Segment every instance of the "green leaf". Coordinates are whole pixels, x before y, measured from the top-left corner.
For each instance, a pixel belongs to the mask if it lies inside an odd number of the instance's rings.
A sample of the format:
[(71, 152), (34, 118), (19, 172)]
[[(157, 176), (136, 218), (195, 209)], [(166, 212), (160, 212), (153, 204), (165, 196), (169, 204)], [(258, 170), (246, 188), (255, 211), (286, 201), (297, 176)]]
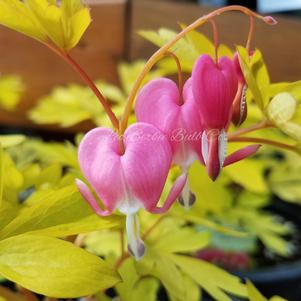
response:
[[(199, 32), (194, 30), (190, 32), (183, 38), (176, 43), (170, 50), (176, 54), (180, 61), (184, 72), (191, 73), (194, 64), (196, 60), (200, 55), (205, 53), (211, 55), (213, 58), (215, 52), (213, 43), (209, 40), (206, 36)], [(145, 30), (139, 31), (140, 35), (147, 40), (160, 47), (165, 44), (176, 36), (177, 32), (166, 28), (161, 28), (157, 31)], [(158, 64), (160, 71), (164, 74), (172, 74), (177, 73), (177, 67), (173, 59), (169, 58), (161, 60)], [(219, 48), (218, 52), (219, 56), (228, 56), (232, 57), (232, 51), (226, 46), (222, 44)], [(182, 23), (181, 27), (184, 28), (187, 26)]]
[(196, 196), (197, 200), (193, 207), (187, 214), (197, 212), (199, 217), (200, 214), (205, 212), (214, 213), (219, 213), (230, 207), (232, 202), (232, 196), (222, 183), (220, 178), (215, 183), (209, 178), (204, 167), (200, 163), (196, 162), (191, 167), (189, 171), (189, 178), (191, 190)]
[(54, 191), (46, 192), (41, 195), (40, 201), (36, 201), (32, 206), (23, 209), (14, 220), (11, 221), (5, 228), (0, 231), (0, 238), (4, 238), (21, 234), (28, 232), (33, 232), (50, 236), (62, 237), (82, 233), (90, 232), (101, 229), (110, 228), (116, 226), (120, 223), (120, 219), (118, 217), (114, 216), (102, 218), (96, 215), (85, 202), (77, 191), (75, 186), (74, 185)]
[[(225, 173), (236, 183), (241, 185), (248, 190), (255, 193), (263, 194), (268, 192), (267, 184), (264, 177), (264, 173), (266, 166), (263, 162), (251, 159), (247, 159), (239, 162), (235, 164), (228, 166), (224, 169), (224, 173)], [(249, 180), (252, 179), (252, 181)]]
[(187, 227), (177, 230), (175, 233), (174, 231), (164, 234), (166, 235), (161, 235), (154, 245), (153, 248), (159, 252), (162, 253), (185, 252), (189, 252), (198, 250), (208, 246), (210, 240), (210, 236), (209, 232), (202, 232), (204, 233), (197, 232), (191, 228)]
[(301, 204), (301, 159), (299, 155), (291, 153), (287, 153), (285, 156), (285, 160), (281, 162), (274, 166), (269, 175), (268, 182), (272, 191), (282, 199), (291, 202)]
[(247, 294), (245, 286), (241, 283), (239, 278), (230, 274), (215, 266), (207, 262), (189, 257), (180, 255), (170, 255), (171, 260), (186, 274), (190, 277), (197, 283), (213, 297), (217, 300), (222, 301), (231, 301), (231, 298), (227, 296), (226, 292), (239, 296), (245, 297)]
[(45, 143), (41, 141), (35, 140), (30, 140), (25, 144), (23, 149), (24, 153), (30, 153), (31, 156), (33, 156), (32, 161), (37, 160), (43, 163), (49, 164), (54, 163), (58, 163), (64, 166), (68, 167), (72, 167), (78, 169), (77, 148), (72, 144), (67, 142), (65, 143), (51, 142)]
[(40, 24), (37, 23), (32, 13), (29, 8), (22, 2), (18, 0), (0, 0), (0, 24), (29, 36), (40, 41), (47, 41), (47, 36)]
[(112, 268), (99, 258), (67, 242), (54, 238), (36, 235), (24, 234), (6, 239), (0, 242), (0, 273), (8, 279), (28, 289), (43, 295), (59, 298), (73, 298), (92, 294), (98, 291), (109, 288), (118, 282), (119, 278)]
[[(132, 63), (127, 63), (123, 62), (118, 65), (118, 73), (122, 88), (127, 96), (130, 92), (139, 74), (143, 69), (146, 63), (146, 61), (142, 60), (138, 60)], [(162, 74), (160, 71), (156, 70), (154, 71), (150, 71), (143, 81), (142, 86), (149, 81), (153, 79), (161, 76)]]
[[(24, 91), (24, 85), (20, 77), (13, 75), (7, 75), (5, 76), (1, 76), (0, 79), (0, 107), (8, 111), (13, 111), (16, 107), (19, 102), (20, 101)], [(0, 15), (1, 17), (1, 13), (0, 11)], [(1, 9), (1, 4), (0, 7)]]
[(268, 301), (256, 288), (248, 279), (247, 282), (247, 288), (248, 294), (250, 301)]
[(100, 256), (104, 256), (106, 257), (113, 254), (114, 256), (120, 255), (121, 245), (120, 235), (120, 231), (116, 230), (112, 230), (105, 229), (103, 230), (87, 234), (86, 238), (85, 239), (85, 248), (92, 253)]
[(3, 148), (5, 148), (15, 146), (20, 144), (26, 140), (26, 137), (22, 135), (0, 135), (0, 143)]
[[(237, 51), (241, 68), (245, 78), (248, 86), (257, 104), (263, 112), (268, 102), (268, 96), (260, 90), (263, 85), (264, 87), (269, 85), (269, 81), (268, 76), (265, 75), (265, 72), (260, 72), (261, 69), (266, 67), (265, 66), (262, 60), (261, 54), (260, 54), (257, 49), (250, 62), (248, 53), (245, 48), (237, 45)], [(256, 68), (252, 69), (252, 61)], [(257, 82), (262, 80), (266, 82)], [(255, 78), (257, 74), (258, 78)]]
[(153, 268), (150, 273), (161, 281), (163, 285), (166, 289), (171, 299), (178, 301), (183, 301), (190, 300), (186, 295), (185, 287), (183, 287), (183, 275), (170, 258), (158, 254), (155, 258), (156, 258), (155, 264)]
[(118, 272), (121, 276), (123, 282), (116, 285), (116, 287), (118, 294), (123, 301), (141, 301), (139, 300), (148, 301), (157, 301), (157, 293), (159, 286), (159, 284), (157, 280), (153, 278), (141, 278), (137, 273), (135, 266), (135, 260), (132, 258), (128, 258), (122, 265)]
[(3, 150), (1, 142), (0, 145), (0, 211), (2, 207), (4, 202), (3, 201), (3, 196), (4, 180), (4, 169), (3, 154)]
[[(75, 84), (70, 84), (64, 87), (57, 87), (48, 95), (44, 96), (39, 100), (37, 105), (29, 112), (29, 118), (36, 123), (41, 124), (58, 124), (63, 127), (69, 127), (86, 120), (92, 120), (97, 125), (105, 125), (107, 122), (107, 118), (97, 98), (89, 88)], [(125, 101), (126, 97), (122, 91), (118, 87), (101, 81), (96, 81), (96, 84), (100, 89), (106, 98), (112, 102), (112, 107), (114, 112), (119, 105), (123, 105)]]
[(1, 215), (0, 224), (0, 230), (6, 226), (10, 221), (14, 219), (16, 215), (17, 215), (20, 208), (14, 204), (11, 203), (4, 200), (0, 207), (0, 217)]
[[(247, 284), (246, 282), (248, 292), (249, 300), (252, 301), (268, 301), (258, 290), (251, 282), (252, 281), (247, 280)], [(285, 299), (278, 296), (274, 296), (270, 299), (268, 300), (273, 301), (289, 301)]]
[(278, 235), (276, 235), (271, 232), (267, 232), (265, 233), (258, 233), (259, 237), (266, 247), (267, 247), (272, 251), (277, 254), (281, 256), (286, 257), (292, 254), (293, 248), (293, 247), (287, 240), (283, 238)]
[(80, 0), (63, 0), (61, 4), (51, 0), (28, 0), (21, 2), (18, 0), (0, 0), (0, 23), (14, 30), (18, 31), (43, 43), (49, 43), (49, 40), (60, 48), (67, 51), (75, 47), (90, 24), (91, 20), (89, 9), (82, 5)]

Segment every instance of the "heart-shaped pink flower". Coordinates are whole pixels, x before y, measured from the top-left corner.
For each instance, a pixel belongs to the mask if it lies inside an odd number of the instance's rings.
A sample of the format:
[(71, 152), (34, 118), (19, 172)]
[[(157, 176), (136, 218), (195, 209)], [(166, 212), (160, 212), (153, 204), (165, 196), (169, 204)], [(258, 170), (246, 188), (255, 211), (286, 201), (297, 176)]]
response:
[[(173, 163), (181, 167), (183, 174), (187, 173), (189, 167), (197, 158), (202, 162), (201, 153), (201, 146), (202, 124), (198, 110), (198, 106), (193, 99), (191, 84), (191, 79), (184, 84), (182, 95), (176, 84), (171, 80), (167, 78), (160, 78), (151, 81), (141, 89), (136, 102), (135, 110), (138, 121), (150, 123), (160, 129), (167, 137), (172, 148), (173, 158)], [(180, 199), (187, 208), (195, 199), (190, 191), (188, 179)]]
[(81, 169), (84, 175), (99, 198), (105, 206), (105, 210), (101, 209), (92, 193), (84, 182), (77, 180), (77, 185), (82, 195), (88, 202), (98, 215), (105, 216), (110, 214), (117, 209), (128, 217), (126, 223), (129, 242), (129, 248), (136, 258), (140, 258), (144, 252), (144, 246), (139, 235), (139, 224), (135, 215), (140, 208), (144, 208), (148, 211), (154, 213), (162, 213), (169, 209), (169, 208), (182, 191), (186, 180), (185, 176), (179, 177), (170, 192), (162, 208), (157, 207), (170, 167), (172, 158), (172, 154), (170, 146), (164, 134), (152, 125), (144, 123), (136, 123), (128, 128), (122, 137), (124, 145), (124, 152), (121, 151), (120, 143), (118, 135), (112, 130), (107, 128), (97, 128), (86, 134), (80, 144), (78, 157)]
[(218, 176), (222, 168), (228, 165), (243, 159), (255, 153), (261, 145), (251, 145), (237, 151), (227, 157), (227, 131), (232, 119), (233, 109), (233, 103), (237, 94), (238, 86), (238, 81), (239, 75), (232, 60), (226, 57), (220, 57), (217, 65), (209, 55), (202, 55), (195, 64), (192, 74), (192, 86), (193, 96), (198, 105), (200, 114), (203, 122), (204, 130), (202, 136), (202, 154), (208, 175), (214, 181)]

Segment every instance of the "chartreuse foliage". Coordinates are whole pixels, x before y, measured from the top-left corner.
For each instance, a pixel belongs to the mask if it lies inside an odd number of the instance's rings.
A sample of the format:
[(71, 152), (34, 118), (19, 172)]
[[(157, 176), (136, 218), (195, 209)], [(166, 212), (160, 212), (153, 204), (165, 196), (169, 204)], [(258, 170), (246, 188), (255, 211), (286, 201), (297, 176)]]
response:
[(27, 0), (23, 1), (15, 0), (0, 0), (0, 24), (22, 33), (43, 43), (50, 43), (54, 44), (61, 49), (67, 51), (75, 47), (91, 22), (91, 19), (89, 9), (82, 5), (80, 0), (62, 0), (58, 5), (56, 0)]
[[(74, 184), (74, 176), (71, 171), (72, 165), (72, 159), (50, 162), (32, 163), (39, 157), (38, 150), (31, 161), (20, 161), (18, 167), (12, 158), (18, 149), (21, 154), (25, 148), (34, 149), (40, 143), (32, 141), (33, 146), (25, 142), (21, 143), (21, 137), (8, 137), (10, 148), (1, 154), (1, 166), (0, 185), (2, 193), (2, 201), (0, 205), (0, 274), (6, 278), (28, 289), (41, 294), (50, 296), (71, 298), (94, 293), (112, 286), (119, 281), (119, 276), (111, 265), (98, 257), (87, 252), (60, 238), (101, 229), (105, 229), (119, 226), (120, 218), (115, 216), (104, 219), (97, 217), (83, 201)], [(67, 167), (71, 170), (64, 176), (62, 171), (63, 167)], [(20, 205), (19, 200), (26, 201)], [(57, 150), (54, 146), (53, 153)], [(69, 148), (62, 145), (61, 148)], [(14, 147), (10, 146), (20, 143)], [(59, 155), (64, 156), (63, 152)], [(5, 177), (3, 173), (5, 169)]]
[(21, 99), (22, 95), (24, 91), (24, 85), (20, 77), (15, 75), (6, 75), (0, 77), (0, 107), (8, 111), (13, 111)]
[(250, 281), (247, 281), (247, 285), (248, 295), (250, 299), (250, 301), (286, 301), (286, 300), (278, 296), (274, 296), (270, 299), (269, 300), (262, 295)]
[[(191, 73), (193, 65), (196, 60), (201, 53), (206, 53), (214, 57), (214, 46), (212, 42), (204, 35), (196, 31), (192, 31), (187, 34), (185, 38), (182, 39), (175, 44), (171, 50), (177, 55), (181, 62), (182, 67), (184, 72)], [(158, 32), (154, 31), (142, 30), (138, 33), (144, 38), (156, 45), (160, 47), (176, 36), (176, 32), (172, 30), (164, 28), (158, 29)], [(160, 71), (165, 74), (172, 74), (177, 72), (177, 67), (174, 62), (171, 58), (167, 58), (158, 63)], [(219, 55), (232, 56), (232, 51), (228, 47), (222, 44), (219, 48)]]
[[(30, 119), (39, 124), (58, 124), (63, 127), (69, 127), (86, 120), (91, 120), (96, 126), (104, 126), (109, 125), (109, 121), (95, 96), (89, 88), (81, 86), (77, 84), (71, 84), (65, 87), (59, 87), (54, 89), (51, 94), (43, 97), (39, 100), (37, 106), (32, 109), (29, 114)], [(104, 95), (111, 103), (112, 109), (117, 116), (121, 116), (127, 97), (136, 78), (139, 73), (145, 65), (145, 61), (140, 60), (132, 64), (121, 63), (118, 68), (118, 73), (121, 84), (121, 88), (111, 84), (101, 81), (96, 81), (96, 85), (100, 88)], [(145, 81), (145, 82), (163, 74), (159, 71), (154, 71), (149, 73)]]

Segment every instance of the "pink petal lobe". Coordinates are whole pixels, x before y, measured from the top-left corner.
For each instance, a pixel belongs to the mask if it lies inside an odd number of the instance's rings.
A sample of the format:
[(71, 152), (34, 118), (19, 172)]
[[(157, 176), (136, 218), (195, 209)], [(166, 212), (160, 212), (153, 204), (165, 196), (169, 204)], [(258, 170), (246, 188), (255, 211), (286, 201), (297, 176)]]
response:
[(151, 213), (160, 214), (167, 212), (172, 205), (177, 199), (180, 195), (184, 187), (188, 177), (187, 173), (184, 173), (177, 178), (170, 191), (165, 201), (163, 206), (159, 208), (160, 207), (151, 207), (147, 208)]
[(129, 191), (131, 191), (133, 197), (143, 204), (145, 208), (150, 208), (155, 206), (159, 200), (166, 181), (171, 163), (172, 155), (171, 148), (166, 137), (162, 132), (152, 125), (146, 123), (138, 122), (138, 123), (131, 125), (126, 131), (124, 135), (125, 153), (122, 155), (121, 160), (125, 178)]
[(243, 148), (235, 152), (228, 156), (227, 157), (225, 160), (224, 167), (225, 167), (234, 163), (242, 160), (255, 154), (261, 146), (260, 144), (255, 144)]
[(95, 213), (101, 216), (107, 216), (113, 213), (111, 212), (113, 211), (106, 210), (102, 210), (97, 202), (95, 198), (88, 187), (85, 183), (78, 179), (76, 179), (76, 185), (79, 191), (82, 196), (88, 203)]
[(221, 57), (217, 66), (209, 55), (201, 55), (194, 66), (192, 74), (192, 87), (195, 100), (198, 104), (200, 113), (204, 123), (207, 128), (213, 128), (218, 129), (227, 128), (231, 120), (232, 108), (232, 104), (236, 95), (238, 82), (236, 73), (233, 62), (228, 57)]
[[(79, 148), (78, 158), (81, 169), (84, 175), (98, 196), (109, 211), (114, 211), (117, 205), (124, 197), (126, 190), (124, 183), (124, 179), (121, 166), (119, 144), (117, 135), (110, 129), (104, 128), (96, 128), (87, 133), (81, 142)], [(111, 189), (113, 185), (115, 189)]]
[(161, 130), (167, 136), (172, 148), (174, 163), (186, 168), (197, 158), (200, 152), (201, 122), (196, 103), (194, 103), (190, 81), (187, 81), (183, 90), (183, 99), (176, 84), (172, 80), (165, 78), (161, 78), (152, 81), (142, 88), (138, 96), (135, 109), (138, 121), (140, 121), (152, 124)]

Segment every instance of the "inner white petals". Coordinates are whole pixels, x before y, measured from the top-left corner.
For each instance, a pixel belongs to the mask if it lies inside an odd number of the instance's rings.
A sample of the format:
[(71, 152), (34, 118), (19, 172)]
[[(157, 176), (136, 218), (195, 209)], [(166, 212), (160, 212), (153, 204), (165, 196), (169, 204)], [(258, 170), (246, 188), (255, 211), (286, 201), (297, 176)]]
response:
[(205, 165), (207, 165), (208, 161), (209, 154), (208, 137), (206, 132), (205, 130), (202, 134), (201, 144), (202, 150), (201, 148), (203, 158), (204, 160)]
[(128, 214), (126, 217), (126, 229), (128, 240), (128, 248), (130, 253), (134, 256), (136, 260), (140, 260), (143, 256), (145, 252), (145, 246), (140, 236), (140, 224), (139, 219), (136, 212), (136, 214)]
[(227, 134), (224, 129), (220, 132), (218, 140), (219, 144), (218, 146), (219, 146), (218, 154), (219, 158), (220, 168), (222, 168), (224, 164), (225, 159), (227, 154), (227, 147), (228, 141)]

